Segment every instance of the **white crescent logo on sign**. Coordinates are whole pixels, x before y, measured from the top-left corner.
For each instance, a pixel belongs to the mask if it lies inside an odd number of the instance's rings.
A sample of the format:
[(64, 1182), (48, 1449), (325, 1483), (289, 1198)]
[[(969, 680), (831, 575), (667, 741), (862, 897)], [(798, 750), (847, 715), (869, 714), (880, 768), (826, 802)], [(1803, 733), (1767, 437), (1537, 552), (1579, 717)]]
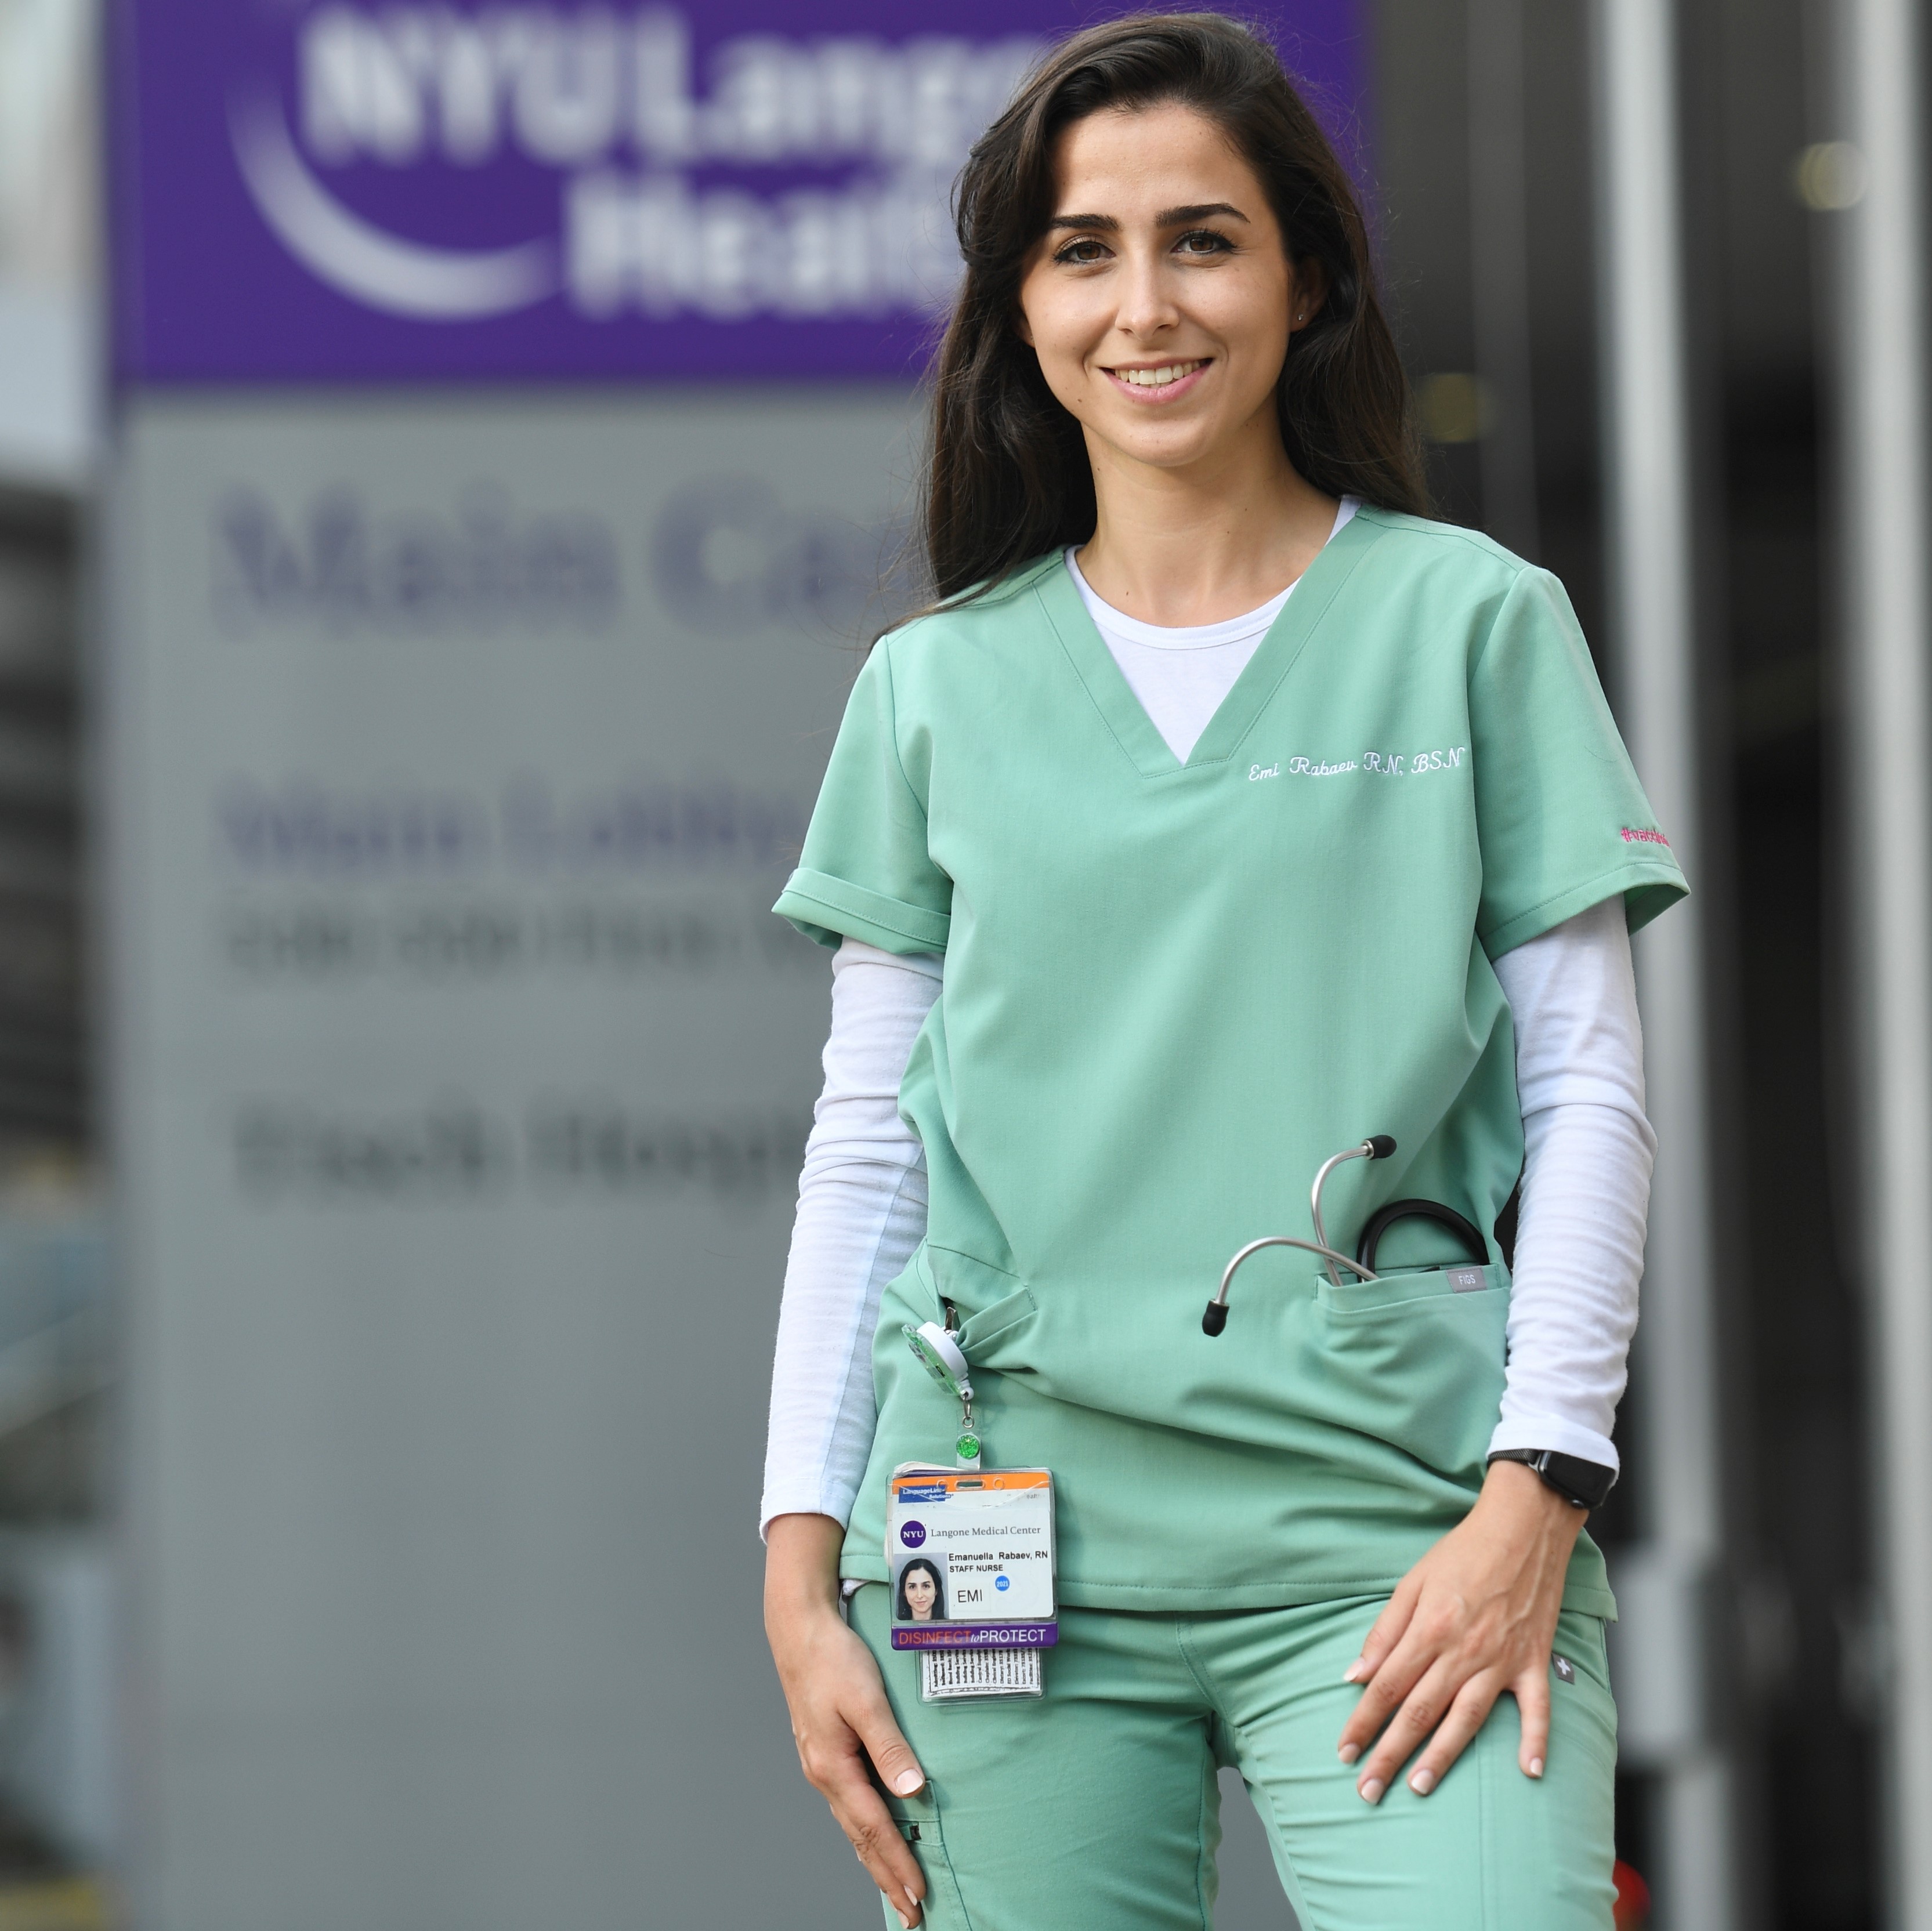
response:
[(368, 307), (414, 319), (460, 320), (508, 314), (530, 306), (556, 292), (560, 280), (556, 245), (541, 239), (500, 250), (456, 251), (406, 241), (378, 229), (342, 206), (318, 181), (297, 153), (278, 103), (260, 97), (231, 105), (230, 133), (243, 180), (261, 216), (290, 252), (324, 282)]

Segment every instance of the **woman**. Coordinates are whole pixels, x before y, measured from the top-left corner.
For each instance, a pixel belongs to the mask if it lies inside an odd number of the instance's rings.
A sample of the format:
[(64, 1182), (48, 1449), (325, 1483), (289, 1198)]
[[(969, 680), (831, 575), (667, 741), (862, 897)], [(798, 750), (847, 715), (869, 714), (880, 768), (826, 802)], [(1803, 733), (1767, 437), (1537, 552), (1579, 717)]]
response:
[[(1622, 751), (1561, 586), (1474, 533), (1426, 521), (1400, 376), (1347, 179), (1266, 48), (1234, 23), (1204, 15), (1142, 17), (1090, 30), (1052, 53), (975, 151), (959, 184), (966, 278), (940, 357), (926, 529), (941, 604), (874, 648), (855, 689), (782, 914), (835, 951), (832, 1029), (782, 1315), (766, 1482), (767, 1624), (802, 1759), (901, 1922), (994, 1931), (1202, 1925), (1212, 1908), (1218, 1765), (1240, 1766), (1307, 1931), (1608, 1931), (1615, 1732), (1602, 1642), (1612, 1601), (1582, 1519), (1615, 1477), (1610, 1431), (1634, 1317), (1650, 1167), (1628, 934), (1684, 889)], [(923, 1703), (915, 1657), (891, 1651), (883, 1491), (897, 1465), (950, 1459), (961, 1414), (902, 1345), (902, 1329), (950, 1328), (970, 1363), (988, 1466), (1045, 1466), (1055, 1477), (1060, 1633), (1038, 1700)], [(1365, 1282), (1276, 1248), (1247, 1264), (1224, 1340), (1202, 1333), (1199, 1304), (1232, 1252), (1258, 1234), (1310, 1232), (1302, 1201), (1317, 1165), (1370, 1133), (1393, 1136), (1394, 1156), (1338, 1168), (1325, 1197), (1329, 1237), (1346, 1251), (1378, 1207), (1420, 1196), (1484, 1230), (1480, 1270), (1421, 1221), (1398, 1222)], [(1496, 1235), (1522, 1176), (1514, 1280)]]
[(945, 1618), (944, 1584), (937, 1566), (931, 1561), (920, 1557), (907, 1562), (900, 1572), (895, 1612), (896, 1621), (926, 1622)]

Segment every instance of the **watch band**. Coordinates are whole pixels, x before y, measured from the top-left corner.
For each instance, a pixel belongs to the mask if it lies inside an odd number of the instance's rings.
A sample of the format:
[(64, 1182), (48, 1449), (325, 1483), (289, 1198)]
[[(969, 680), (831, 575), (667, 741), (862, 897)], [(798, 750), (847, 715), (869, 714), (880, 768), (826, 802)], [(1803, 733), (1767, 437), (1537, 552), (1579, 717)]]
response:
[(1600, 1507), (1616, 1483), (1618, 1472), (1610, 1467), (1552, 1450), (1524, 1448), (1496, 1450), (1486, 1458), (1487, 1463), (1502, 1459), (1519, 1462), (1531, 1468), (1550, 1487), (1574, 1507), (1589, 1510)]

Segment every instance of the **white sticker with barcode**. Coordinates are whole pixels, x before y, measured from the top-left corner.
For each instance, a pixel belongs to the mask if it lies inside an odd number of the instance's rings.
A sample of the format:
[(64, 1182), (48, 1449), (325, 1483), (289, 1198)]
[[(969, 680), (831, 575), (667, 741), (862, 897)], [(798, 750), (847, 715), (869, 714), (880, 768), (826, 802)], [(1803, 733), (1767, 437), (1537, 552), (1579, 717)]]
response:
[(1038, 1696), (1043, 1694), (1042, 1652), (1037, 1650), (974, 1649), (921, 1652), (921, 1697), (926, 1701), (998, 1696)]

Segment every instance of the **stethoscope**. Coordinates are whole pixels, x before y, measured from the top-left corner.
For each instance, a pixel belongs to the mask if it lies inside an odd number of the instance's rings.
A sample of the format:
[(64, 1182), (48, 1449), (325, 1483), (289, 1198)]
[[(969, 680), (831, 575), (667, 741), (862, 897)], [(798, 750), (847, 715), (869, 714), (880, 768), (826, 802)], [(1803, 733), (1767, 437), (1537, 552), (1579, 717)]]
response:
[(1330, 1282), (1338, 1288), (1342, 1284), (1336, 1268), (1346, 1267), (1363, 1282), (1377, 1281), (1374, 1263), (1382, 1234), (1397, 1220), (1412, 1217), (1431, 1219), (1456, 1235), (1476, 1264), (1487, 1264), (1487, 1247), (1479, 1230), (1463, 1216), (1440, 1203), (1420, 1199), (1397, 1200), (1378, 1210), (1365, 1225), (1353, 1259), (1329, 1245), (1322, 1213), (1322, 1194), (1328, 1176), (1339, 1165), (1354, 1159), (1381, 1160), (1394, 1155), (1397, 1144), (1390, 1135), (1374, 1135), (1330, 1157), (1318, 1169), (1311, 1191), (1311, 1217), (1316, 1237), (1312, 1242), (1285, 1236), (1263, 1237), (1243, 1246), (1228, 1262), (1216, 1294), (1208, 1305), (1202, 1318), (1202, 1330), (1211, 1338), (1224, 1332), (1228, 1317), (1228, 1294), (1235, 1273), (1251, 1255), (1268, 1247), (1285, 1246), (1316, 1253), (1323, 1258)]
[[(1430, 1219), (1455, 1234), (1476, 1264), (1487, 1264), (1488, 1250), (1480, 1231), (1462, 1215), (1439, 1203), (1420, 1199), (1396, 1200), (1378, 1210), (1365, 1225), (1353, 1259), (1329, 1245), (1322, 1211), (1322, 1194), (1334, 1168), (1352, 1159), (1387, 1159), (1397, 1150), (1394, 1138), (1376, 1134), (1329, 1158), (1317, 1171), (1311, 1191), (1310, 1210), (1316, 1238), (1313, 1242), (1286, 1236), (1264, 1237), (1244, 1246), (1230, 1260), (1202, 1318), (1202, 1330), (1210, 1337), (1222, 1334), (1228, 1322), (1228, 1293), (1236, 1272), (1251, 1255), (1266, 1248), (1285, 1246), (1322, 1255), (1332, 1283), (1342, 1285), (1337, 1267), (1346, 1267), (1363, 1282), (1378, 1280), (1374, 1264), (1381, 1237), (1388, 1226), (1404, 1218)], [(965, 1470), (980, 1468), (982, 1443), (974, 1415), (974, 1393), (969, 1361), (958, 1342), (958, 1315), (950, 1302), (943, 1304), (946, 1321), (902, 1325), (901, 1331), (914, 1357), (937, 1384), (961, 1405), (961, 1417), (956, 1447), (956, 1466)]]

